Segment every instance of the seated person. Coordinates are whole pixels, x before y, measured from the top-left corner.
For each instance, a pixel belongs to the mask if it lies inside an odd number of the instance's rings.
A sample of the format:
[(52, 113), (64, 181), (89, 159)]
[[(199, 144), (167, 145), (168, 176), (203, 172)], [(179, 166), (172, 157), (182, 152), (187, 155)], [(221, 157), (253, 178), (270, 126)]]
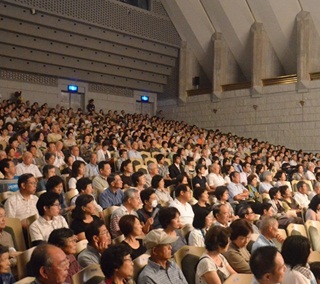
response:
[(133, 278), (134, 266), (132, 260), (130, 256), (130, 248), (122, 244), (113, 246), (105, 250), (101, 257), (101, 269), (105, 276), (103, 283), (128, 283), (128, 279)]
[(6, 216), (4, 208), (2, 204), (0, 204), (0, 244), (6, 247), (8, 247), (9, 253), (10, 267), (15, 267), (17, 262), (16, 258), (17, 254), (16, 250), (14, 247), (13, 239), (12, 238), (11, 234), (3, 230), (6, 226), (6, 222), (5, 218)]
[(67, 215), (65, 214), (73, 209), (74, 209), (75, 205), (71, 206), (67, 206), (65, 198), (64, 189), (64, 183), (63, 179), (59, 176), (54, 176), (50, 178), (49, 178), (46, 184), (46, 188), (47, 192), (54, 192), (58, 194), (59, 194), (59, 201), (61, 210), (60, 214), (64, 216)]
[(30, 225), (29, 230), (31, 241), (33, 246), (43, 243), (47, 242), (50, 234), (54, 229), (63, 228), (68, 228), (68, 225), (64, 217), (60, 216), (60, 210), (59, 195), (53, 192), (46, 192), (41, 194), (37, 203), (37, 209), (39, 214), (39, 218)]
[(251, 239), (251, 235), (253, 231), (251, 224), (247, 220), (243, 219), (238, 219), (230, 224), (231, 232), (230, 238), (231, 242), (227, 251), (224, 255), (231, 266), (237, 273), (245, 273), (250, 274), (251, 272), (250, 265), (249, 267), (250, 254), (246, 247)]
[(163, 206), (167, 206), (170, 202), (174, 201), (173, 200), (168, 189), (166, 188), (165, 187), (165, 181), (162, 175), (156, 175), (152, 178), (151, 183), (151, 187), (155, 189), (155, 192), (157, 197), (158, 203), (162, 205)]
[(281, 253), (287, 268), (284, 276), (283, 283), (312, 283), (316, 284), (316, 280), (307, 263), (311, 250), (310, 244), (309, 240), (305, 237), (300, 235), (291, 235), (285, 240), (282, 246)]
[(205, 246), (206, 250), (204, 254), (202, 254), (196, 267), (196, 283), (201, 283), (206, 284), (215, 283), (220, 284), (224, 282), (230, 275), (236, 273), (222, 254), (227, 250), (229, 242), (229, 237), (230, 235), (229, 230), (221, 226), (212, 226), (207, 233), (205, 239)]
[(182, 272), (175, 262), (170, 261), (172, 254), (171, 248), (171, 244), (177, 240), (177, 237), (170, 236), (165, 233), (162, 229), (156, 229), (151, 231), (150, 231), (144, 239), (144, 243), (146, 247), (150, 252), (151, 256), (148, 260), (148, 263), (141, 272), (138, 279), (138, 283), (151, 283), (158, 284), (171, 283), (174, 278), (175, 283), (184, 284), (188, 284)]
[(108, 207), (115, 206), (120, 206), (122, 203), (124, 194), (122, 190), (121, 191), (122, 185), (122, 181), (121, 176), (117, 174), (112, 173), (108, 176), (107, 181), (109, 185), (110, 186), (100, 193), (99, 198), (99, 203), (103, 209), (110, 208)]
[(137, 211), (138, 216), (140, 221), (142, 222), (143, 227), (143, 231), (146, 235), (150, 230), (154, 229), (161, 228), (161, 226), (158, 219), (158, 213), (160, 208), (157, 201), (155, 191), (153, 188), (148, 188), (140, 192), (140, 197), (143, 204), (142, 208)]
[(49, 235), (48, 243), (56, 246), (62, 249), (63, 251), (66, 255), (69, 261), (69, 264), (68, 275), (65, 281), (68, 283), (72, 283), (72, 276), (80, 271), (82, 268), (75, 257), (77, 245), (76, 246), (77, 241), (77, 237), (76, 237), (71, 229), (67, 228), (59, 228), (61, 229), (56, 229), (51, 232), (50, 237)]
[(173, 254), (186, 244), (187, 246), (187, 242), (186, 240), (182, 235), (180, 228), (181, 228), (180, 216), (180, 212), (174, 207), (164, 207), (166, 208), (161, 208), (159, 212), (159, 221), (163, 229), (166, 234), (173, 237), (177, 237), (177, 240), (171, 244), (172, 248), (172, 254)]
[(85, 236), (88, 241), (87, 248), (80, 252), (78, 256), (78, 261), (80, 265), (84, 268), (91, 264), (100, 264), (101, 255), (108, 247), (111, 243), (111, 238), (109, 233), (103, 221), (96, 219), (87, 226), (85, 230)]
[(243, 201), (247, 200), (249, 196), (249, 192), (240, 182), (240, 173), (236, 171), (230, 173), (230, 177), (231, 181), (228, 185), (229, 195), (229, 200), (230, 202), (237, 201)]
[[(16, 167), (14, 163), (11, 159), (10, 159), (5, 158), (0, 161), (0, 170), (4, 177), (4, 180), (18, 180), (19, 175), (16, 175)], [(18, 183), (16, 182), (12, 182), (14, 183), (0, 185), (0, 192), (10, 191), (15, 192), (19, 190)]]
[(316, 281), (316, 284), (320, 284), (320, 262), (318, 261), (310, 263), (310, 269), (314, 275), (316, 279), (317, 283)]
[(283, 280), (286, 269), (283, 258), (278, 251), (276, 247), (270, 246), (259, 247), (251, 256), (250, 261), (250, 266), (251, 270), (254, 275), (254, 279), (252, 284), (273, 284), (284, 283)]
[(309, 198), (308, 197), (308, 189), (307, 184), (303, 181), (299, 181), (297, 184), (297, 191), (293, 197), (298, 204), (300, 208), (307, 208), (310, 202)]
[(142, 226), (139, 220), (136, 216), (132, 215), (125, 215), (123, 216), (122, 216), (119, 222), (119, 227), (125, 238), (122, 243), (130, 248), (131, 252), (130, 254), (132, 259), (134, 259), (138, 257), (146, 252), (146, 249), (141, 238), (137, 238), (142, 236), (143, 232), (142, 231)]
[(176, 187), (175, 192), (175, 196), (176, 198), (171, 202), (170, 207), (174, 207), (178, 209), (180, 213), (181, 222), (182, 226), (186, 225), (187, 224), (192, 224), (193, 222), (194, 217), (194, 213), (190, 204), (188, 203), (191, 199), (191, 194), (192, 194), (191, 190), (187, 184), (181, 184)]
[(113, 212), (110, 219), (110, 229), (112, 238), (115, 238), (121, 235), (121, 232), (119, 226), (119, 222), (122, 216), (127, 215), (134, 215), (138, 218), (138, 215), (136, 211), (140, 208), (141, 204), (140, 195), (138, 190), (133, 188), (129, 188), (124, 192), (124, 196), (123, 203), (120, 207)]
[[(79, 196), (85, 194), (91, 195), (94, 197), (93, 193), (92, 182), (89, 178), (85, 177), (79, 179), (76, 184), (77, 188), (77, 189), (79, 192), (79, 194), (75, 196), (71, 199), (71, 206), (75, 206), (76, 200), (78, 197)], [(96, 210), (102, 217), (102, 211), (103, 211), (102, 207), (98, 204), (97, 203), (95, 199), (94, 200), (94, 204), (96, 208)]]
[(36, 187), (37, 183), (35, 177), (31, 174), (24, 174), (19, 177), (18, 182), (19, 191), (15, 194), (9, 197), (5, 203), (5, 209), (7, 217), (20, 219), (22, 224), (23, 228), (27, 228), (28, 226), (26, 219), (27, 218), (34, 215), (38, 213), (36, 206), (37, 200), (38, 202), (38, 197), (33, 194), (36, 192)]
[(4, 246), (1, 243), (0, 245), (0, 283), (11, 284), (15, 283), (16, 282), (13, 276), (10, 272), (10, 267), (9, 252), (9, 248)]
[(207, 232), (213, 223), (213, 216), (212, 211), (208, 203), (209, 199), (209, 195), (207, 189), (203, 188), (195, 188), (194, 192), (194, 196), (198, 201), (198, 203), (192, 206), (193, 212), (194, 210), (195, 215), (193, 223), (194, 230), (191, 231), (188, 238), (188, 244), (192, 246), (204, 247), (204, 239)]
[(43, 177), (39, 182), (38, 180), (37, 187), (37, 192), (43, 191), (46, 190), (46, 186), (47, 180), (51, 177), (56, 175), (55, 172), (55, 166), (51, 165), (46, 165), (43, 167), (42, 174), (43, 172)]
[(101, 220), (95, 215), (96, 213), (96, 208), (94, 204), (94, 199), (92, 195), (83, 194), (78, 197), (76, 201), (76, 205), (71, 214), (72, 220), (70, 227), (74, 232), (77, 236), (79, 241), (85, 239), (85, 231), (86, 229), (92, 221), (97, 220)]
[(261, 174), (260, 181), (261, 181), (259, 185), (259, 193), (261, 194), (265, 193), (267, 194), (269, 193), (269, 189), (273, 187), (271, 183), (273, 178), (272, 175), (273, 174), (269, 171), (265, 171)]
[(317, 195), (313, 197), (309, 204), (309, 206), (306, 212), (306, 220), (309, 220), (320, 221), (320, 195)]

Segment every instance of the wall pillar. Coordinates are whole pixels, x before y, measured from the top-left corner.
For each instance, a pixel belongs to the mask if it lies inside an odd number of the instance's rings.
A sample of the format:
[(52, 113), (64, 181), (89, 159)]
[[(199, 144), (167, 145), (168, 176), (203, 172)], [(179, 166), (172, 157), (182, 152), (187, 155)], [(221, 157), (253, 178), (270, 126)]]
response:
[(188, 58), (187, 43), (186, 41), (182, 41), (180, 49), (179, 64), (179, 92), (178, 103), (181, 104), (185, 104), (187, 100), (187, 85), (188, 71), (187, 62)]

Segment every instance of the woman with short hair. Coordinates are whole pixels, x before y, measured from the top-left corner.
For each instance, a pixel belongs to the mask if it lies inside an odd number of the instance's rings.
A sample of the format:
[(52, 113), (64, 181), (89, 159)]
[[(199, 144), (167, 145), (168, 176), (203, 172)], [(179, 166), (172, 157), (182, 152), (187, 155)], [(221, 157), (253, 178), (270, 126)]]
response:
[(307, 261), (311, 251), (310, 242), (306, 237), (299, 235), (292, 235), (287, 238), (283, 243), (281, 253), (287, 268), (283, 281), (283, 283), (297, 284), (306, 283), (317, 284), (316, 280), (308, 265)]
[(209, 284), (213, 283), (217, 284), (221, 284), (232, 274), (236, 273), (222, 254), (226, 252), (228, 248), (229, 242), (230, 233), (229, 229), (221, 226), (214, 226), (209, 229), (206, 235), (205, 240), (205, 245), (206, 251), (200, 258), (196, 268), (196, 275), (195, 279), (196, 284)]
[(119, 224), (119, 226), (121, 231), (125, 237), (125, 238), (122, 243), (129, 247), (131, 249), (131, 253), (130, 254), (132, 259), (134, 259), (138, 257), (146, 252), (146, 250), (145, 246), (144, 246), (141, 238), (137, 238), (142, 236), (142, 226), (139, 219), (136, 216), (132, 215), (125, 215), (120, 219)]
[(110, 246), (103, 252), (100, 263), (101, 269), (105, 276), (105, 283), (108, 284), (115, 284), (113, 283), (121, 284), (134, 283), (134, 281), (130, 279), (133, 275), (134, 270), (133, 269), (133, 263), (130, 255), (131, 251), (129, 247), (123, 244), (118, 245)]

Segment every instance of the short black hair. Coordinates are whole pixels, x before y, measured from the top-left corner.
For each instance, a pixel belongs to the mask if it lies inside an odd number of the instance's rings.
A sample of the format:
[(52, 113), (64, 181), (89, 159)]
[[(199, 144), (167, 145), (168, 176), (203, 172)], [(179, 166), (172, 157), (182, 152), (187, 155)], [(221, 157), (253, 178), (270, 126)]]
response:
[(283, 257), (285, 263), (288, 265), (292, 268), (297, 265), (305, 266), (307, 262), (308, 258), (310, 254), (310, 245), (309, 241), (306, 237), (299, 235), (292, 235), (285, 239), (285, 240), (282, 246), (281, 253)]
[(124, 172), (124, 168), (126, 167), (131, 163), (133, 162), (129, 159), (126, 160), (121, 163), (120, 170), (120, 172), (124, 173), (122, 172)]
[(9, 248), (8, 247), (1, 244), (0, 245), (0, 256), (5, 253), (9, 253)]
[(130, 235), (133, 231), (134, 225), (136, 219), (140, 222), (139, 218), (134, 215), (123, 215), (119, 221), (119, 226), (120, 230), (123, 234), (126, 237)]
[(315, 195), (311, 200), (309, 204), (309, 208), (316, 212), (317, 212), (318, 209), (317, 208), (320, 202), (320, 195), (318, 194), (319, 195)]
[(279, 188), (275, 187), (271, 187), (273, 188), (270, 188), (269, 193), (269, 197), (270, 195), (271, 200), (273, 200), (276, 194), (279, 192)]
[(93, 238), (94, 236), (98, 236), (100, 234), (99, 229), (104, 225), (105, 225), (103, 221), (99, 219), (95, 219), (86, 227), (85, 232), (86, 239), (87, 239), (89, 244), (92, 244), (93, 242)]
[(144, 173), (139, 171), (137, 172), (136, 172), (131, 175), (131, 179), (134, 186), (137, 186), (139, 181), (139, 178), (144, 175)]
[(181, 184), (177, 186), (175, 190), (175, 196), (178, 197), (180, 196), (181, 192), (186, 192), (188, 191), (188, 187), (190, 187), (186, 184)]
[(110, 166), (110, 163), (106, 161), (100, 161), (98, 164), (99, 173), (101, 169), (103, 169), (106, 164), (109, 164)]
[(263, 246), (265, 247), (260, 247), (255, 250), (252, 254), (249, 262), (251, 270), (257, 280), (262, 279), (263, 276), (267, 273), (273, 273), (275, 269), (275, 259), (278, 252), (277, 248), (272, 246)]
[(5, 168), (9, 168), (10, 167), (9, 162), (13, 160), (6, 158), (5, 158), (1, 160), (0, 163), (0, 169), (1, 173), (5, 176), (6, 172), (5, 173)]
[(74, 231), (68, 228), (58, 228), (60, 229), (56, 229), (51, 232), (48, 239), (48, 243), (59, 247), (63, 249), (66, 245), (66, 240), (71, 237), (74, 236)]
[(124, 257), (131, 254), (132, 251), (128, 245), (122, 244), (118, 244), (120, 245), (114, 245), (107, 248), (103, 253), (101, 257), (101, 261), (100, 263), (101, 269), (104, 274), (106, 278), (111, 278), (116, 270), (120, 268), (123, 265), (124, 261)]
[(160, 209), (158, 218), (161, 225), (163, 229), (166, 229), (170, 224), (173, 219), (176, 218), (177, 214), (180, 216), (181, 215), (178, 209), (174, 207), (164, 207)]
[(25, 173), (27, 174), (23, 174), (19, 177), (18, 182), (18, 187), (21, 188), (21, 184), (26, 183), (30, 178), (34, 177), (33, 174), (29, 173)]
[(59, 196), (57, 193), (53, 192), (44, 192), (44, 193), (40, 195), (36, 205), (38, 212), (40, 216), (44, 216), (44, 214), (45, 212), (43, 207), (50, 207), (56, 202), (54, 201), (59, 201)]
[(141, 191), (140, 193), (140, 197), (143, 205), (145, 204), (145, 201), (148, 201), (153, 193), (154, 194), (155, 194), (155, 190), (152, 188), (150, 187), (146, 189)]
[(227, 190), (228, 192), (228, 188), (225, 186), (217, 186), (215, 191), (215, 195), (218, 200), (220, 200), (223, 195)]
[(76, 187), (79, 192), (81, 192), (87, 189), (85, 188), (90, 184), (92, 184), (92, 180), (86, 177), (82, 177), (84, 178), (80, 178), (76, 183)]
[(199, 200), (199, 199), (204, 192), (208, 190), (206, 188), (196, 187), (195, 187), (193, 191), (193, 197), (198, 200)]
[(314, 275), (317, 281), (318, 280), (320, 279), (320, 262), (318, 261), (316, 262), (314, 262), (310, 263), (310, 269)]
[(152, 177), (151, 184), (152, 188), (157, 189), (159, 186), (160, 181), (164, 179), (164, 177), (160, 175), (156, 175)]

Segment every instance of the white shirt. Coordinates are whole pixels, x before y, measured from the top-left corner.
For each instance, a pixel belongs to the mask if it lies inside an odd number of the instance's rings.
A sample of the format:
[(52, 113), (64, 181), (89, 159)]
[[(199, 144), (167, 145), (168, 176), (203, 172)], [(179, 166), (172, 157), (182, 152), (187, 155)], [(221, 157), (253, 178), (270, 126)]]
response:
[(21, 176), (22, 174), (26, 174), (28, 173), (33, 174), (34, 177), (38, 178), (42, 177), (42, 175), (39, 169), (36, 165), (33, 164), (27, 165), (22, 162), (23, 163), (19, 163), (16, 167), (16, 171), (18, 176)]
[(307, 194), (301, 194), (300, 192), (296, 192), (293, 198), (294, 198), (299, 205), (299, 206), (303, 208), (307, 208), (310, 202), (310, 201)]
[(316, 178), (314, 174), (313, 172), (312, 174), (312, 172), (308, 170), (305, 175), (307, 180), (312, 180), (310, 181), (315, 180), (316, 180)]
[(17, 191), (16, 193), (8, 198), (4, 205), (7, 217), (13, 218), (17, 218), (21, 220), (25, 219), (38, 213), (36, 206), (37, 200), (38, 202), (38, 197), (34, 195), (31, 195), (29, 200), (27, 200), (21, 195), (20, 191)]
[(48, 239), (52, 231), (56, 229), (63, 228), (69, 228), (65, 218), (59, 215), (54, 217), (53, 216), (52, 220), (48, 221), (41, 216), (35, 221), (30, 225), (29, 230), (32, 243), (34, 241), (48, 241)]
[(218, 186), (222, 186), (226, 184), (226, 182), (222, 176), (218, 174), (212, 173), (210, 173), (207, 177), (208, 184), (209, 186), (213, 186), (217, 187)]
[(180, 217), (181, 223), (183, 226), (187, 224), (191, 224), (192, 225), (194, 217), (194, 213), (192, 208), (190, 204), (188, 203), (187, 202), (184, 206), (178, 199), (174, 199), (170, 204), (170, 207), (174, 207), (177, 208), (180, 213)]

